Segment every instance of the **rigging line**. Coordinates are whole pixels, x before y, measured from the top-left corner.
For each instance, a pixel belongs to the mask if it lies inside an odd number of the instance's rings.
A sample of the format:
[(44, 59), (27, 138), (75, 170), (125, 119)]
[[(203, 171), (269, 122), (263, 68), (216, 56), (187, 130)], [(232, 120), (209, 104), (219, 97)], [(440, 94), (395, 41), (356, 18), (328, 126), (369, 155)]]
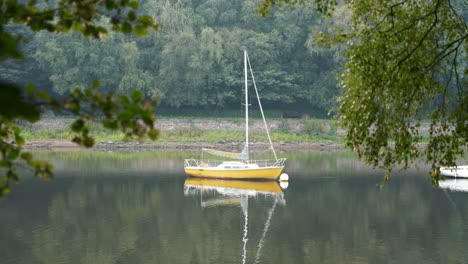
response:
[(263, 233), (259, 242), (257, 251), (254, 263), (259, 263), (260, 259), (260, 254), (261, 250), (263, 247), (266, 235), (267, 232), (271, 223), (272, 216), (276, 207), (277, 203), (277, 199), (276, 198), (272, 207), (269, 212), (267, 220), (265, 224)]
[(266, 122), (263, 110), (258, 92), (255, 81), (249, 58), (247, 54), (246, 53), (247, 60), (252, 78), (252, 80), (255, 90), (259, 105), (259, 106), (264, 124), (266, 132), (267, 132), (268, 139), (270, 144), (270, 148), (271, 148), (275, 158), (275, 160), (278, 160), (277, 156), (272, 143), (268, 127), (266, 123)]

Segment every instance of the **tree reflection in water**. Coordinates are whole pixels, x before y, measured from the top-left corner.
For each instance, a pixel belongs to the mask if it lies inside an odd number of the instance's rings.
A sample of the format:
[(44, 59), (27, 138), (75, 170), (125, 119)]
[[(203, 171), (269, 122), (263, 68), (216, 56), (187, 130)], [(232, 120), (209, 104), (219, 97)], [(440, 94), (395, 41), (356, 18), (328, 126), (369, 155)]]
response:
[[(200, 201), (200, 194), (184, 196), (185, 177), (182, 166), (177, 170), (172, 167), (185, 157), (131, 153), (127, 156), (110, 158), (102, 154), (69, 155), (64, 153), (55, 155), (54, 160), (64, 165), (55, 180), (44, 182), (32, 179), (22, 181), (13, 193), (0, 201), (0, 263), (237, 263), (242, 262), (243, 245), (242, 241), (245, 215), (237, 202), (230, 200), (233, 206), (207, 207), (224, 202), (210, 200), (215, 194), (203, 191), (204, 208)], [(433, 188), (423, 172), (412, 171), (405, 175), (393, 177), (383, 190), (375, 187), (381, 181), (380, 174), (367, 169), (351, 155), (339, 153), (289, 154), (292, 167), (284, 170), (291, 175), (289, 189), (283, 194), (288, 206), (280, 206), (280, 202), (261, 194), (248, 198), (248, 241), (246, 245), (246, 263), (468, 263), (468, 253), (465, 249), (468, 242), (468, 193)], [(148, 164), (156, 158), (158, 166)], [(73, 165), (73, 158), (80, 160)]]

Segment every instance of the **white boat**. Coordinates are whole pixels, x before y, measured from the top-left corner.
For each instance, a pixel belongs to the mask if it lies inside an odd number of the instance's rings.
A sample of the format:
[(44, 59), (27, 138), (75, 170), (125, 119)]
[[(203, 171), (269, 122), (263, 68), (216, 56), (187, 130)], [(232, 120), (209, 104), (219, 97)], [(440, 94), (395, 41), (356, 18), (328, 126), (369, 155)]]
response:
[[(210, 149), (203, 149), (201, 150), (210, 154), (232, 159), (228, 161), (220, 161), (193, 159), (186, 159), (184, 162), (184, 169), (186, 174), (190, 176), (208, 178), (235, 179), (249, 179), (276, 180), (282, 172), (286, 159), (284, 158), (278, 158), (274, 149), (266, 122), (258, 92), (247, 52), (244, 50), (244, 73), (245, 89), (244, 93), (245, 97), (245, 141), (243, 150), (239, 153), (222, 151)], [(249, 160), (249, 125), (248, 120), (249, 116), (248, 89), (248, 75), (247, 66), (249, 66), (251, 76), (263, 121), (273, 155), (275, 160)]]
[(460, 192), (468, 192), (468, 179), (445, 179), (447, 180), (443, 180), (439, 181), (439, 187), (442, 189), (446, 189), (451, 191)]
[(462, 165), (464, 166), (445, 167), (440, 167), (440, 174), (445, 176), (448, 177), (453, 177), (468, 178), (468, 165)]

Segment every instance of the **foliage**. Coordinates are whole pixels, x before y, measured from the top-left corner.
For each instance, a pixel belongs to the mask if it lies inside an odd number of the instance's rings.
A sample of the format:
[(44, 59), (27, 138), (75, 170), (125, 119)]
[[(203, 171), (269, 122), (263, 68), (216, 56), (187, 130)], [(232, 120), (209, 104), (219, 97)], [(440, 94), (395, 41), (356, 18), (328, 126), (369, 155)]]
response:
[(135, 90), (138, 90), (149, 96), (159, 95), (159, 91), (156, 87), (155, 78), (146, 71), (138, 68), (140, 53), (134, 41), (126, 41), (124, 35), (118, 34), (112, 34), (101, 40), (97, 39), (88, 39), (79, 34), (53, 34), (46, 32), (41, 32), (35, 35), (35, 39), (36, 51), (31, 55), (36, 61), (43, 73), (49, 75), (49, 81), (53, 86), (55, 92), (61, 95), (68, 93), (76, 88), (85, 86), (92, 82), (92, 80), (99, 79), (101, 84), (101, 90), (106, 92), (111, 91), (128, 94)]
[(129, 94), (134, 90), (139, 90), (146, 96), (160, 99), (158, 109), (175, 112), (185, 108), (239, 110), (243, 79), (242, 51), (247, 48), (265, 108), (273, 108), (283, 110), (307, 111), (310, 116), (323, 117), (335, 103), (334, 97), (339, 93), (332, 72), (339, 67), (339, 53), (332, 54), (325, 50), (318, 50), (311, 44), (316, 35), (309, 31), (310, 26), (320, 23), (313, 10), (296, 9), (279, 12), (268, 18), (262, 18), (253, 13), (255, 2), (234, 0), (200, 0), (196, 1), (140, 1), (141, 8), (135, 14), (152, 16), (163, 26), (158, 33), (150, 33), (145, 39), (109, 31), (113, 25), (110, 18), (100, 17), (95, 24), (110, 32), (101, 38), (88, 39), (77, 33), (58, 34), (45, 31), (35, 33), (16, 25), (8, 25), (10, 31), (28, 37), (31, 41), (21, 47), (27, 58), (21, 65), (8, 62), (0, 63), (0, 77), (15, 83), (33, 82), (39, 86), (60, 95), (69, 93), (76, 87), (87, 86), (93, 79), (99, 79), (103, 90), (111, 90)]
[[(370, 1), (343, 1), (351, 16), (350, 23), (330, 32), (322, 32), (318, 43), (328, 45), (344, 44), (348, 47), (345, 56), (346, 63), (339, 79), (344, 92), (339, 99), (338, 117), (346, 131), (346, 145), (353, 149), (369, 164), (391, 171), (395, 166), (402, 165), (406, 170), (422, 153), (435, 171), (438, 165), (454, 165), (458, 157), (462, 157), (467, 145), (468, 133), (467, 120), (468, 110), (466, 67), (468, 28), (462, 2), (441, 0), (421, 1), (402, 0)], [(431, 120), (430, 137), (427, 145), (422, 149), (418, 147), (421, 140), (418, 130), (421, 120), (426, 118)], [(304, 1), (270, 0), (260, 5), (259, 12), (265, 14), (274, 6), (280, 4), (293, 4)], [(317, 1), (318, 10), (333, 17), (333, 10), (337, 5), (336, 1)], [(438, 175), (435, 174), (434, 183), (438, 182)]]
[(103, 37), (108, 33), (107, 29), (96, 23), (96, 19), (103, 17), (109, 17), (112, 25), (112, 30), (122, 32), (128, 34), (133, 32), (137, 35), (146, 35), (149, 27), (157, 31), (159, 27), (150, 16), (137, 16), (135, 12), (138, 7), (138, 1), (119, 1), (115, 0), (97, 1), (63, 0), (57, 0), (55, 1), (37, 3), (37, 1), (29, 1), (25, 4), (24, 1), (5, 1), (2, 5), (2, 16), (0, 22), (0, 42), (2, 46), (0, 50), (0, 59), (15, 58), (21, 58), (22, 54), (19, 44), (22, 39), (22, 35), (16, 36), (5, 29), (6, 25), (11, 22), (17, 24), (24, 24), (29, 28), (34, 31), (46, 30), (50, 32), (67, 32), (71, 30), (78, 32), (88, 37), (99, 38)]
[[(32, 170), (37, 175), (43, 178), (52, 178), (52, 165), (45, 161), (34, 160), (31, 153), (21, 151), (26, 139), (21, 135), (21, 130), (15, 123), (21, 120), (32, 122), (39, 120), (41, 112), (46, 109), (68, 112), (78, 116), (77, 120), (72, 124), (71, 129), (76, 135), (73, 140), (77, 144), (90, 148), (94, 143), (87, 121), (97, 121), (99, 116), (103, 119), (99, 121), (107, 128), (113, 130), (122, 130), (127, 138), (136, 137), (141, 140), (146, 138), (157, 139), (159, 130), (154, 129), (154, 102), (148, 99), (144, 99), (141, 92), (137, 91), (132, 92), (130, 96), (117, 96), (112, 92), (104, 94), (97, 90), (99, 83), (94, 81), (92, 87), (87, 89), (75, 89), (78, 85), (73, 85), (74, 91), (66, 96), (59, 99), (54, 98), (44, 91), (36, 90), (32, 84), (28, 85), (24, 91), (18, 86), (2, 79), (0, 83), (0, 150), (1, 154), (0, 167), (4, 169), (5, 175), (0, 178), (0, 197), (10, 191), (12, 183), (18, 181), (17, 167), (21, 166)], [(61, 33), (75, 31), (87, 37), (102, 38), (108, 34), (108, 30), (99, 23), (99, 18), (108, 18), (113, 31), (117, 31), (127, 34), (133, 33), (138, 36), (146, 35), (149, 29), (157, 30), (159, 27), (150, 16), (137, 16), (135, 12), (138, 7), (138, 1), (91, 1), (62, 0), (38, 3), (33, 1), (2, 1), (2, 14), (0, 20), (0, 60), (19, 59), (23, 57), (20, 43), (29, 33), (25, 31), (8, 31), (15, 28), (9, 23), (22, 24), (34, 31), (46, 30), (50, 32)], [(70, 73), (74, 73), (74, 69), (68, 69)], [(52, 45), (51, 51), (57, 51)], [(59, 62), (57, 66), (65, 66)]]

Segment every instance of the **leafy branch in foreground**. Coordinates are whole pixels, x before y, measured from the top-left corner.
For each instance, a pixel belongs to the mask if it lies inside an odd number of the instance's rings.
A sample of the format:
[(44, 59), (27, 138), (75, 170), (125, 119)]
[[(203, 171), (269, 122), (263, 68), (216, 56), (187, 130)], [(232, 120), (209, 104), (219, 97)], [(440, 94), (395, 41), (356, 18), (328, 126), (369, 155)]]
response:
[[(49, 109), (71, 113), (79, 117), (71, 126), (71, 130), (77, 133), (73, 141), (81, 146), (90, 147), (94, 144), (88, 123), (92, 121), (102, 123), (105, 128), (112, 130), (119, 130), (125, 133), (127, 139), (136, 138), (140, 140), (147, 138), (154, 140), (158, 137), (159, 131), (154, 128), (155, 117), (154, 112), (155, 102), (149, 99), (144, 99), (140, 92), (133, 92), (131, 96), (118, 96), (112, 93), (104, 94), (97, 90), (98, 82), (93, 83), (93, 87), (88, 89), (77, 89), (72, 93), (60, 100), (50, 97), (47, 92), (35, 90), (33, 85), (29, 85), (25, 90), (13, 84), (0, 80), (0, 170), (6, 173), (0, 177), (0, 197), (11, 190), (11, 185), (19, 180), (17, 168), (22, 167), (33, 171), (35, 175), (48, 179), (54, 176), (52, 172), (53, 167), (49, 162), (35, 160), (31, 153), (22, 151), (26, 140), (21, 134), (21, 130), (16, 123), (23, 120), (30, 122), (39, 121), (42, 110)], [(97, 22), (101, 18), (109, 18), (112, 26), (113, 31), (140, 36), (146, 35), (150, 29), (158, 30), (159, 26), (148, 16), (138, 16), (135, 12), (138, 8), (138, 2), (126, 0), (97, 0), (93, 1), (67, 0), (52, 1), (55, 5), (46, 1), (1, 1), (0, 30), (0, 60), (24, 58), (19, 45), (25, 40), (23, 35), (15, 35), (7, 30), (6, 26), (10, 23), (23, 24), (34, 31), (46, 30), (50, 32), (63, 33), (71, 30), (92, 38), (104, 38), (108, 31)]]
[[(359, 157), (372, 166), (384, 169), (389, 173), (396, 167), (408, 168), (422, 155), (436, 172), (438, 166), (445, 165), (454, 166), (458, 158), (463, 157), (467, 146), (468, 132), (467, 70), (468, 30), (462, 1), (438, 0), (423, 1), (401, 0), (369, 1), (365, 0), (344, 0), (343, 5), (347, 7), (351, 20), (350, 24), (334, 32), (321, 34), (317, 43), (330, 45), (345, 44), (347, 48), (344, 69), (339, 78), (343, 93), (339, 98), (338, 118), (346, 131), (346, 145), (358, 153)], [(268, 0), (259, 6), (259, 13), (266, 13), (276, 5), (287, 4), (303, 4), (307, 1), (289, 0)], [(333, 16), (333, 10), (338, 2), (333, 0), (315, 0), (319, 12)], [(429, 119), (431, 123), (428, 142), (422, 146), (418, 128), (422, 119)], [(433, 183), (437, 184), (440, 177), (434, 172)]]
[(138, 36), (143, 36), (148, 33), (148, 29), (159, 30), (159, 25), (155, 23), (152, 17), (148, 16), (137, 16), (135, 13), (139, 5), (137, 1), (123, 0), (96, 0), (92, 1), (74, 0), (62, 0), (56, 1), (56, 6), (46, 1), (23, 1), (9, 0), (1, 2), (0, 31), (0, 60), (10, 58), (22, 58), (22, 53), (19, 45), (22, 40), (24, 40), (22, 35), (16, 36), (8, 32), (5, 27), (9, 23), (24, 24), (34, 31), (46, 30), (50, 32), (64, 33), (72, 30), (80, 33), (88, 37), (97, 38), (101, 38), (107, 35), (108, 30), (95, 22), (102, 17), (109, 17), (112, 25), (112, 30), (126, 34), (134, 33)]
[(48, 94), (34, 89), (32, 85), (27, 87), (27, 94), (25, 98), (13, 90), (10, 97), (1, 97), (2, 107), (9, 107), (11, 113), (11, 102), (19, 103), (31, 110), (24, 112), (20, 109), (17, 113), (8, 117), (0, 116), (0, 150), (1, 154), (0, 167), (7, 169), (4, 177), (0, 178), (0, 196), (11, 191), (11, 184), (19, 180), (17, 168), (21, 167), (33, 171), (35, 175), (48, 180), (53, 177), (53, 166), (47, 161), (34, 160), (31, 153), (23, 151), (25, 140), (21, 134), (21, 129), (15, 124), (15, 120), (24, 119), (30, 122), (38, 121), (41, 110), (48, 108), (57, 111), (74, 114), (77, 118), (71, 125), (71, 130), (77, 134), (72, 140), (80, 146), (91, 147), (95, 144), (91, 133), (89, 122), (96, 122), (100, 123), (109, 130), (118, 130), (124, 132), (126, 140), (135, 139), (142, 141), (146, 139), (156, 140), (159, 135), (159, 130), (155, 129), (155, 115), (154, 110), (155, 102), (142, 96), (141, 92), (135, 91), (129, 96), (122, 95), (118, 96), (112, 93), (103, 94), (98, 91), (98, 83), (95, 81), (92, 88), (82, 89), (77, 89), (63, 100), (51, 99)]
[[(49, 103), (59, 110), (63, 109), (81, 117), (72, 123), (71, 128), (73, 132), (81, 134), (74, 137), (73, 142), (86, 147), (92, 147), (94, 144), (94, 139), (89, 136), (90, 128), (87, 124), (89, 121), (102, 123), (103, 127), (110, 130), (121, 130), (125, 135), (125, 140), (136, 139), (142, 141), (148, 138), (155, 141), (159, 135), (159, 131), (154, 128), (155, 122), (155, 115), (154, 110), (155, 102), (148, 98), (143, 98), (142, 93), (138, 91), (132, 92), (131, 96), (121, 95), (118, 96), (112, 93), (104, 95), (97, 90), (97, 82), (94, 87), (84, 90), (76, 89), (69, 97), (59, 104), (54, 99)], [(104, 117), (102, 119), (98, 118), (100, 116)]]

